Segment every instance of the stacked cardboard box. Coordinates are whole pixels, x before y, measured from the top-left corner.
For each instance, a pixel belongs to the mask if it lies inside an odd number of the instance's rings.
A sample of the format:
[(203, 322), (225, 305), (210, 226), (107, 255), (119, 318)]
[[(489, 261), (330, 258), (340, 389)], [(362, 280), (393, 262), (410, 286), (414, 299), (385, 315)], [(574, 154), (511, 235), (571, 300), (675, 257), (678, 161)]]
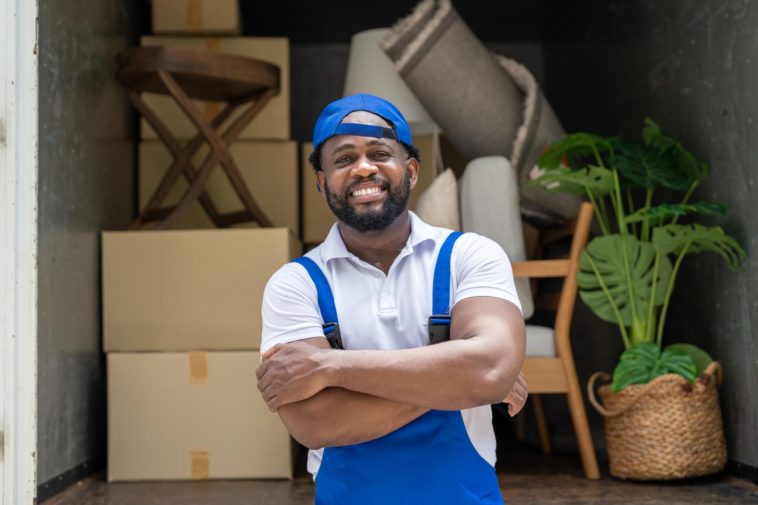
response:
[(158, 34), (209, 34), (240, 35), (240, 16), (238, 0), (152, 0), (152, 32)]
[[(302, 252), (299, 236), (298, 145), (290, 140), (289, 45), (287, 38), (212, 37), (208, 34), (239, 35), (238, 0), (152, 0), (154, 33), (185, 36), (143, 36), (141, 44), (212, 50), (257, 59), (278, 65), (280, 72), (280, 91), (228, 148), (250, 192), (275, 228), (258, 228), (255, 223), (244, 223), (232, 229), (218, 230), (197, 201), (181, 215), (170, 231), (103, 232), (102, 241), (104, 350), (108, 353), (108, 479), (112, 481), (135, 480), (256, 478), (292, 478), (293, 442), (277, 415), (269, 413), (256, 387), (255, 370), (260, 363), (261, 301), (266, 282), (279, 267)], [(154, 132), (143, 119), (139, 152), (139, 206), (143, 208), (173, 160)], [(197, 130), (169, 96), (144, 94), (143, 99), (181, 143), (195, 136)], [(215, 166), (205, 188), (220, 214), (235, 212), (243, 207), (221, 167)], [(188, 187), (184, 178), (175, 185), (162, 206), (176, 204)], [(194, 103), (210, 119), (224, 104), (198, 101)], [(192, 163), (198, 168), (209, 149), (200, 148)]]
[(143, 480), (229, 478), (291, 478), (293, 461), (291, 437), (276, 415), (269, 413), (256, 387), (255, 371), (260, 361), (259, 349), (261, 329), (260, 308), (263, 289), (269, 277), (284, 263), (301, 253), (300, 241), (287, 228), (104, 232), (102, 238), (104, 350), (108, 353), (108, 480)]

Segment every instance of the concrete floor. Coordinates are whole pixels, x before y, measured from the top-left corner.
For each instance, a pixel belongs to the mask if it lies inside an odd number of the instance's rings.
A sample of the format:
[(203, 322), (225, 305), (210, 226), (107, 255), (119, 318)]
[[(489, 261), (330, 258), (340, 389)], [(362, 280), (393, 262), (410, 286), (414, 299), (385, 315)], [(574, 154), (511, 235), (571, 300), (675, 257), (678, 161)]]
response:
[[(694, 504), (731, 505), (758, 504), (758, 485), (723, 475), (673, 483), (636, 483), (620, 481), (605, 475), (598, 481), (587, 481), (582, 476), (581, 466), (577, 456), (546, 456), (533, 449), (518, 446), (509, 453), (498, 466), (501, 486), (506, 505), (574, 505), (603, 504), (690, 505)], [(84, 480), (41, 505), (192, 505), (309, 505), (313, 503), (314, 489), (311, 479), (300, 471), (295, 481), (215, 481), (193, 482), (107, 483), (102, 476), (95, 476)]]

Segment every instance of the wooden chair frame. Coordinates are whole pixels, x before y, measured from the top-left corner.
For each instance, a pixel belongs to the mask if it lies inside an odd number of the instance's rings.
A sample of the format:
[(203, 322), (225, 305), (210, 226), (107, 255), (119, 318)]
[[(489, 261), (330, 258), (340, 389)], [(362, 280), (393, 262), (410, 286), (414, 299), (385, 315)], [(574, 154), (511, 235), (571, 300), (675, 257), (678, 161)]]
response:
[(527, 379), (530, 397), (533, 401), (543, 448), (546, 452), (551, 452), (544, 413), (539, 395), (543, 393), (559, 393), (566, 394), (578, 444), (585, 475), (589, 479), (599, 479), (600, 475), (589, 427), (580, 385), (577, 377), (570, 339), (570, 328), (578, 289), (576, 276), (578, 269), (580, 255), (587, 243), (593, 216), (593, 206), (588, 203), (583, 203), (573, 224), (573, 235), (569, 257), (565, 259), (537, 260), (513, 263), (514, 277), (541, 278), (564, 278), (563, 286), (558, 300), (554, 332), (557, 357), (525, 357), (523, 371)]

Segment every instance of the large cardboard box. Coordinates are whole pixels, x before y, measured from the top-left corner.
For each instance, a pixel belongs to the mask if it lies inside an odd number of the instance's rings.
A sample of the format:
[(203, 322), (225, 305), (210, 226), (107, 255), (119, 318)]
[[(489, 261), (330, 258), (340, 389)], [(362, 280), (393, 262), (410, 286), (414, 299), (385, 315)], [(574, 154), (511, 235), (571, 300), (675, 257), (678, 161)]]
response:
[(238, 0), (152, 0), (152, 31), (156, 34), (207, 34), (240, 35), (240, 17)]
[[(323, 241), (332, 225), (336, 220), (323, 195), (317, 191), (315, 173), (308, 159), (313, 150), (313, 143), (304, 143), (301, 147), (301, 152), (303, 218), (303, 243), (310, 245), (317, 244)], [(440, 153), (440, 142), (438, 134), (425, 134), (413, 136), (413, 145), (419, 149), (421, 160), (421, 167), (416, 187), (412, 190), (409, 202), (409, 208), (413, 209), (418, 198), (423, 192), (442, 171), (443, 163)]]
[(261, 360), (258, 352), (199, 352), (195, 353), (111, 353), (107, 355), (108, 403), (108, 481), (190, 479), (276, 478), (292, 478), (293, 444), (287, 431), (276, 414), (269, 412), (256, 386), (255, 370)]
[[(298, 161), (297, 144), (293, 141), (245, 141), (232, 144), (229, 149), (243, 179), (258, 205), (275, 226), (289, 228), (299, 236), (299, 209), (297, 165)], [(162, 143), (146, 141), (139, 144), (139, 208), (143, 209), (171, 164), (171, 155)], [(221, 165), (216, 165), (205, 187), (219, 212), (223, 214), (244, 209)], [(171, 228), (182, 229), (215, 228), (216, 226), (196, 200), (173, 224)], [(161, 206), (175, 205), (189, 187), (183, 175), (173, 188)], [(203, 148), (193, 159), (195, 169), (199, 168), (208, 150)], [(258, 226), (252, 222), (239, 225), (245, 227)]]
[(264, 286), (273, 273), (292, 258), (301, 254), (301, 243), (287, 228), (261, 228), (255, 229), (140, 231), (103, 232), (102, 236), (103, 308), (104, 348), (106, 352), (184, 351), (201, 350), (259, 350), (261, 333), (261, 305)]
[[(144, 36), (141, 40), (141, 46), (152, 46), (156, 45), (194, 49), (203, 49), (253, 58), (278, 65), (280, 72), (280, 93), (272, 98), (249, 125), (240, 134), (239, 139), (269, 139), (288, 140), (290, 136), (290, 91), (289, 68), (289, 42), (287, 38), (242, 37), (209, 38), (193, 37)], [(198, 131), (170, 96), (144, 93), (143, 98), (146, 103), (167, 126), (174, 135), (181, 139), (192, 138)], [(222, 107), (218, 102), (209, 102), (197, 100), (196, 104), (207, 117), (213, 117)], [(143, 118), (141, 124), (141, 139), (157, 139), (157, 134)], [(238, 109), (236, 115), (241, 114), (244, 106)]]

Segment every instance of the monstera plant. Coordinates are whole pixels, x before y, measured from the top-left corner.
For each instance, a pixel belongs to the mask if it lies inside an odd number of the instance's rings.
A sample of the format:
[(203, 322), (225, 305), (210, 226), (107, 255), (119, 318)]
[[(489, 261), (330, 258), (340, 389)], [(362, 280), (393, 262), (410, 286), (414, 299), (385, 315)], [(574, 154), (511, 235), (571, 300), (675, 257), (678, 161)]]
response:
[[(712, 360), (703, 350), (688, 344), (662, 345), (667, 313), (676, 279), (685, 255), (702, 252), (712, 252), (721, 256), (728, 267), (734, 270), (747, 256), (738, 243), (718, 226), (706, 226), (692, 222), (695, 216), (725, 216), (726, 208), (721, 202), (691, 201), (694, 193), (709, 173), (709, 166), (667, 135), (650, 119), (645, 119), (641, 141), (605, 137), (584, 133), (570, 135), (549, 147), (540, 159), (541, 175), (529, 184), (553, 192), (569, 192), (586, 197), (592, 203), (601, 234), (590, 241), (581, 257), (578, 279), (580, 297), (599, 318), (617, 325), (626, 349), (614, 371), (612, 385), (613, 393), (629, 385), (646, 383), (659, 375), (677, 372), (692, 383)], [(674, 202), (659, 202), (660, 197)]]

